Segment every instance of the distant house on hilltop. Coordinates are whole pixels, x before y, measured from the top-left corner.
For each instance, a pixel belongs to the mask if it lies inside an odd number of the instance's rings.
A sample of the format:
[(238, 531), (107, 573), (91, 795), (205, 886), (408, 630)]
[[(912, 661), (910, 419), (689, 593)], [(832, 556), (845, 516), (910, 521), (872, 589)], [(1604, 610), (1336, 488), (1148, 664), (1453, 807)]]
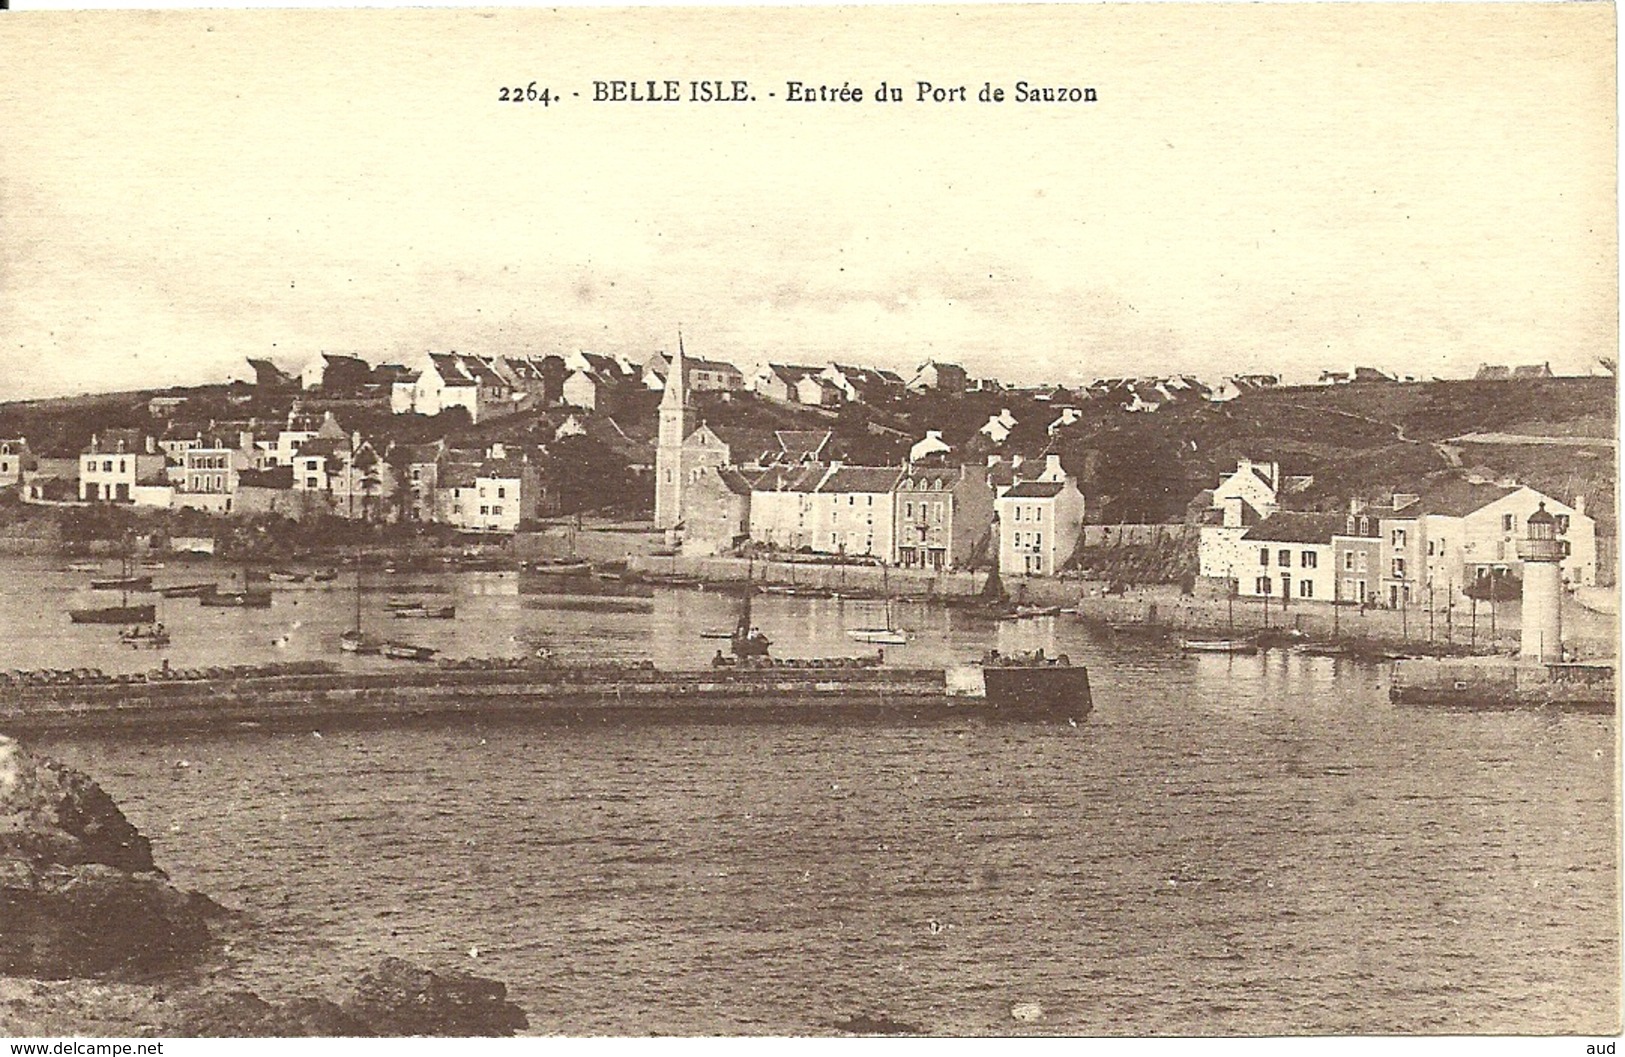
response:
[(917, 370), (905, 388), (915, 392), (934, 391), (960, 393), (966, 390), (968, 383), (967, 373), (961, 365), (928, 361)]

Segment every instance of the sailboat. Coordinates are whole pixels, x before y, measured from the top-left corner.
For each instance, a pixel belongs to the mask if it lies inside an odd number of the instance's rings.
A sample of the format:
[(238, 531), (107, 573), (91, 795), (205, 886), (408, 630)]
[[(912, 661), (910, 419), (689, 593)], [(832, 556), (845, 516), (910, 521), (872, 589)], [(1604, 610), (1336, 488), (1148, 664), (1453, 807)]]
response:
[(1234, 636), (1233, 613), (1234, 586), (1227, 595), (1227, 637), (1222, 639), (1180, 639), (1180, 649), (1185, 652), (1239, 654), (1255, 654), (1259, 652), (1259, 647), (1255, 639), (1238, 639)]
[(768, 656), (770, 641), (759, 629), (753, 626), (751, 612), (751, 598), (754, 591), (754, 583), (748, 577), (743, 593), (739, 616), (731, 640), (731, 646), (734, 657), (740, 659)]
[(382, 647), (382, 643), (366, 636), (362, 629), (362, 565), (357, 561), (356, 566), (355, 619), (353, 628), (342, 632), (340, 638), (340, 648), (342, 652), (361, 654), (378, 654)]
[(71, 622), (85, 624), (118, 624), (133, 625), (154, 623), (156, 618), (156, 608), (153, 603), (130, 605), (129, 596), (130, 590), (151, 590), (151, 577), (132, 577), (129, 553), (127, 548), (121, 559), (121, 576), (116, 580), (92, 581), (91, 586), (97, 589), (116, 589), (121, 591), (121, 601), (118, 606), (96, 607), (70, 609), (69, 613)]
[(873, 626), (848, 629), (846, 634), (855, 641), (883, 645), (903, 645), (908, 641), (905, 633), (895, 627), (891, 610), (892, 603), (889, 591), (889, 578), (887, 566), (882, 565), (883, 581), (882, 592), (885, 599), (885, 625), (877, 627)]

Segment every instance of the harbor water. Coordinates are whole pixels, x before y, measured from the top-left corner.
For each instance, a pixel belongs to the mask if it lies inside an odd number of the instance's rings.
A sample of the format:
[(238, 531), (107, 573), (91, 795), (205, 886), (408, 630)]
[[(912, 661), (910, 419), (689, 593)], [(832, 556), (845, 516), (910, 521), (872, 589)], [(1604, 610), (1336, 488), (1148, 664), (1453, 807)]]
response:
[[(626, 724), (580, 729), (499, 724), (381, 730), (50, 739), (37, 746), (94, 775), (147, 835), (175, 882), (247, 912), (255, 928), (232, 954), (244, 983), (270, 998), (326, 992), (386, 953), (503, 979), (539, 1034), (830, 1034), (853, 1016), (877, 1016), (931, 1034), (1614, 1033), (1620, 1026), (1615, 717), (1540, 711), (1459, 712), (1391, 705), (1385, 667), (1273, 650), (1254, 657), (1182, 656), (1167, 644), (1096, 634), (1070, 616), (1002, 623), (940, 608), (893, 604), (889, 616), (912, 640), (887, 650), (887, 663), (934, 666), (983, 652), (1041, 647), (1089, 666), (1095, 710), (1081, 722)], [(174, 643), (162, 652), (119, 646), (116, 628), (69, 625), (68, 607), (110, 601), (56, 561), (11, 559), (0, 592), (0, 669), (94, 667), (110, 671), (324, 657), (352, 667), (408, 663), (340, 656), (337, 636), (355, 624), (358, 593), (365, 630), (467, 656), (652, 659), (661, 666), (703, 665), (718, 646), (699, 632), (732, 624), (737, 600), (717, 592), (675, 589), (597, 599), (518, 573), (363, 574), (320, 585), (278, 585), (270, 610), (204, 609), (192, 598), (159, 602)], [(873, 653), (843, 633), (887, 618), (881, 603), (760, 595), (752, 614), (783, 656)], [(455, 621), (392, 620), (383, 606), (392, 595), (457, 606)], [(237, 575), (213, 564), (154, 571), (158, 584)]]

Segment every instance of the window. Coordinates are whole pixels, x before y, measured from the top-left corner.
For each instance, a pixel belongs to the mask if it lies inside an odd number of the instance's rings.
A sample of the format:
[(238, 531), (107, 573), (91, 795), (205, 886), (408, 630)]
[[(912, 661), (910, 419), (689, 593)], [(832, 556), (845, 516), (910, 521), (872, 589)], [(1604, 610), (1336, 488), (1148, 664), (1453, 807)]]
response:
[(1392, 562), (1392, 575), (1397, 578), (1403, 578), (1406, 574), (1406, 562), (1404, 558), (1394, 558)]
[(849, 506), (855, 506), (855, 495), (848, 494), (848, 500)]
[[(422, 475), (420, 467), (413, 467), (411, 470), (411, 479), (414, 481), (420, 481)], [(668, 472), (668, 479), (669, 477), (669, 470)]]
[(1014, 507), (1014, 520), (1018, 521), (1021, 520), (1022, 510), (1021, 506), (1018, 505)]
[(1314, 598), (1313, 582), (1307, 579), (1302, 579), (1299, 585), (1299, 598)]
[(1353, 551), (1345, 553), (1345, 559), (1343, 566), (1346, 571), (1353, 571), (1355, 562), (1355, 555)]
[(1261, 576), (1255, 579), (1255, 593), (1261, 595), (1267, 595), (1271, 594), (1271, 582), (1268, 576)]
[(1358, 553), (1358, 570), (1364, 573), (1367, 569), (1367, 556), (1366, 552), (1362, 551)]
[(1360, 534), (1366, 536), (1370, 536), (1370, 520), (1368, 516), (1362, 516), (1360, 519)]
[(1313, 569), (1318, 567), (1318, 553), (1306, 550), (1301, 552), (1300, 559), (1300, 564), (1302, 568)]
[(1260, 548), (1259, 554), (1260, 566), (1269, 566), (1269, 550), (1266, 548)]
[(932, 503), (932, 514), (934, 522), (941, 523), (943, 519), (943, 504), (939, 502)]
[(493, 516), (502, 516), (503, 512), (503, 506), (497, 505), (492, 507), (491, 512)]
[(1556, 530), (1559, 535), (1566, 535), (1569, 530), (1570, 520), (1569, 515), (1561, 514), (1555, 516), (1556, 524)]
[(118, 469), (120, 473), (126, 473), (127, 461), (121, 458), (118, 462)]
[(1033, 543), (1034, 547), (1042, 547), (1042, 533), (1035, 533)]
[(1505, 532), (1511, 532), (1514, 528), (1514, 515), (1509, 513), (1502, 516), (1502, 530)]
[(911, 502), (905, 504), (905, 518), (912, 519), (914, 515), (914, 504)]
[(112, 472), (113, 465), (112, 460), (104, 460), (102, 468), (104, 472)]
[(1394, 529), (1391, 533), (1391, 545), (1395, 547), (1406, 547), (1406, 530), (1402, 529)]
[(1283, 568), (1290, 568), (1291, 564), (1290, 551), (1286, 549), (1282, 549), (1278, 551), (1278, 565)]
[(481, 505), (479, 508), (479, 513), (482, 515), (489, 515), (489, 508), (485, 505)]
[(1034, 520), (1042, 521), (1042, 508), (1037, 506), (1034, 510)]
[(873, 496), (871, 495), (866, 497), (866, 505), (873, 507)]
[(1427, 555), (1431, 557), (1435, 555), (1435, 541), (1428, 540)]
[(505, 487), (497, 487), (497, 498), (505, 498)]

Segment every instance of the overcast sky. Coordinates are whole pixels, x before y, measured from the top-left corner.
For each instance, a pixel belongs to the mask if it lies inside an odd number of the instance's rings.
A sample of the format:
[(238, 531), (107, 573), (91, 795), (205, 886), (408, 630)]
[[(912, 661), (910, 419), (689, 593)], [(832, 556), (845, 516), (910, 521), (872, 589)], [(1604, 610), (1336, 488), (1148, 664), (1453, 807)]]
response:
[[(242, 377), (246, 355), (299, 364), (323, 349), (399, 361), (444, 348), (481, 353), (599, 351), (644, 358), (683, 332), (690, 353), (735, 360), (856, 361), (907, 369), (934, 357), (1015, 382), (1168, 372), (1317, 371), (1360, 363), (1423, 374), (1468, 374), (1481, 362), (1542, 362), (1581, 373), (1618, 348), (1613, 9), (1607, 5), (1406, 4), (721, 11), (324, 11), (11, 14), (0, 20), (0, 393), (3, 397)], [(1095, 105), (786, 103), (787, 80), (817, 83), (964, 85), (1065, 82), (1098, 89)], [(758, 101), (739, 105), (592, 104), (594, 78), (748, 78)], [(549, 108), (498, 103), (499, 86), (536, 80), (567, 97)]]

